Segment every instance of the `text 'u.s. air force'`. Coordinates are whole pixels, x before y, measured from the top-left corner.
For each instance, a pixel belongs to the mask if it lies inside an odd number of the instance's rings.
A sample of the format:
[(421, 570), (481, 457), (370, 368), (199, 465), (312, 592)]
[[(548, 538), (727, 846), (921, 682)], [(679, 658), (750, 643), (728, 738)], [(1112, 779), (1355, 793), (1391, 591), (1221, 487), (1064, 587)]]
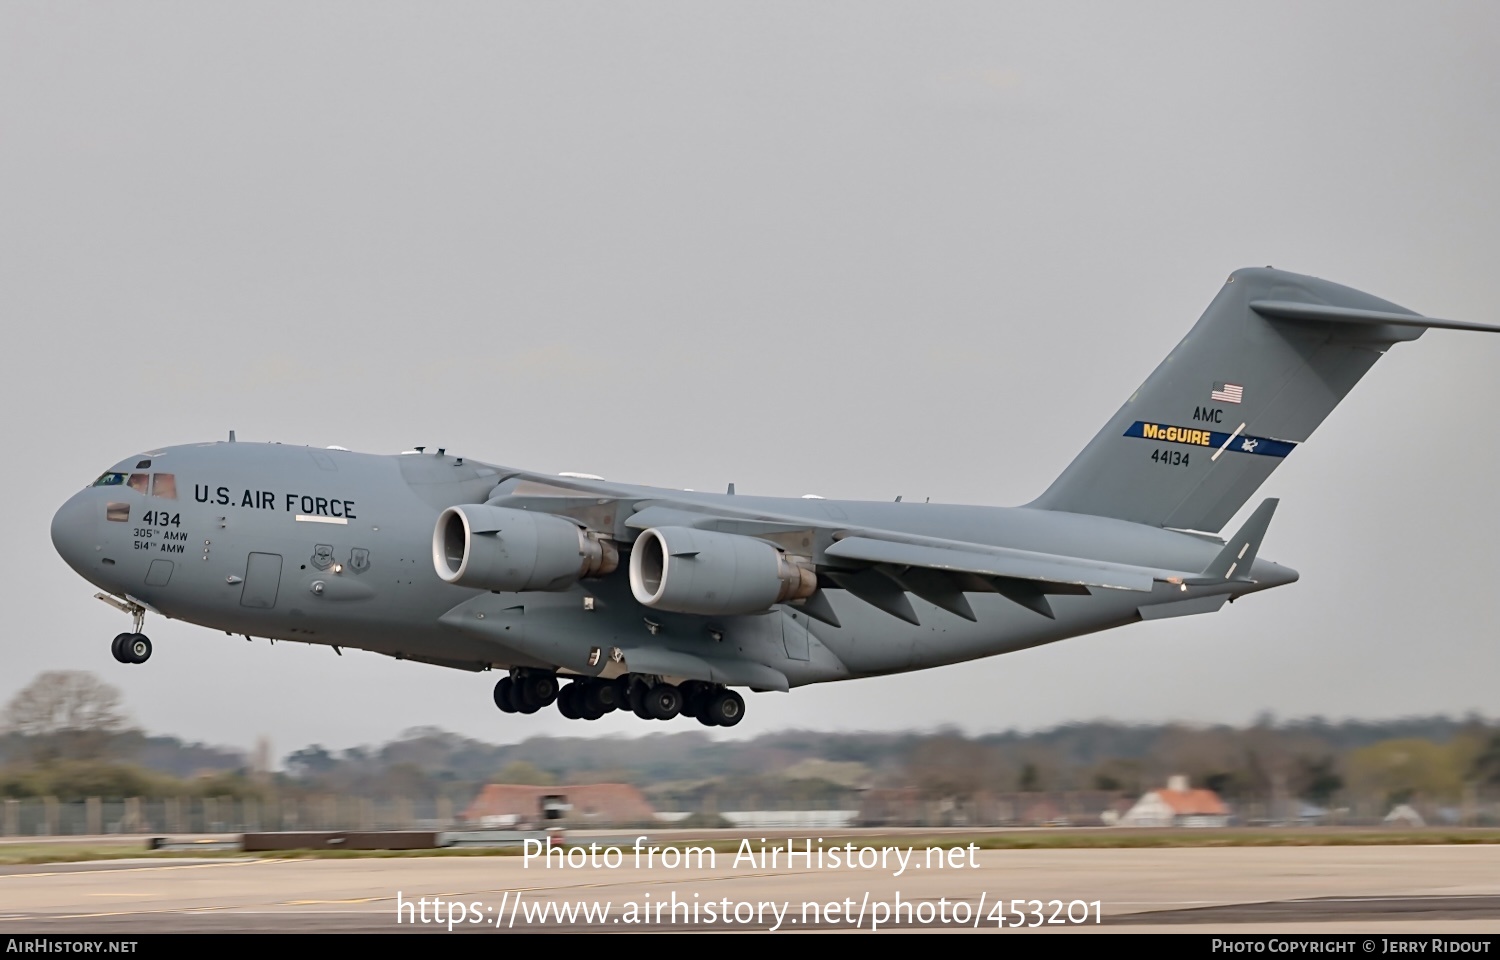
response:
[(274, 491), (248, 489), (237, 491), (225, 486), (212, 489), (206, 485), (194, 484), (195, 499), (200, 503), (254, 509), (280, 511), (310, 516), (322, 516), (345, 519), (356, 519), (354, 500), (342, 498), (298, 493), (278, 493)]

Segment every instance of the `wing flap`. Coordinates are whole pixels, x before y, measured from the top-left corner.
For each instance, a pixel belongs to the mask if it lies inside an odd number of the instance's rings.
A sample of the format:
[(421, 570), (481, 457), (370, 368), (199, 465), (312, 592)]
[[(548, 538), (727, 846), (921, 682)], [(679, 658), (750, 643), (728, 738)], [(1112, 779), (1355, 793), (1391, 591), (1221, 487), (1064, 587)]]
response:
[(845, 538), (831, 545), (825, 552), (828, 557), (851, 560), (1031, 581), (1052, 582), (1102, 588), (1149, 592), (1154, 582), (1170, 574), (1146, 568), (957, 542), (952, 545), (920, 544), (855, 536)]

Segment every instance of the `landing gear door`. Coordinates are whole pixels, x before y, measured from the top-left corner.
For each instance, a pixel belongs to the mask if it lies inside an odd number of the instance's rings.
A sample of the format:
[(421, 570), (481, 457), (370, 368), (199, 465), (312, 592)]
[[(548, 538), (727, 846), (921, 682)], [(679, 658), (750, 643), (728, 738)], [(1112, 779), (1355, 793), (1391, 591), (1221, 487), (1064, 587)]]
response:
[(269, 609), (274, 608), (278, 592), (282, 565), (282, 555), (263, 553), (250, 553), (247, 564), (240, 605), (248, 608)]

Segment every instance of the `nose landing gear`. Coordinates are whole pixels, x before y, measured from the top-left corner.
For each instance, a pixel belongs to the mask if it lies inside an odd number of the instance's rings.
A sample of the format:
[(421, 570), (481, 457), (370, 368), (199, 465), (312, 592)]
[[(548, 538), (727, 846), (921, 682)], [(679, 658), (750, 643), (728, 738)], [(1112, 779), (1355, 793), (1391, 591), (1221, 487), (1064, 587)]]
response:
[(151, 655), (152, 647), (150, 640), (141, 633), (123, 633), (116, 636), (112, 644), (112, 652), (116, 660), (122, 663), (137, 664), (146, 662)]
[(124, 600), (100, 592), (95, 597), (132, 616), (133, 622), (132, 632), (118, 634), (112, 642), (111, 651), (115, 659), (119, 662), (129, 664), (143, 664), (150, 658), (152, 650), (151, 641), (140, 632), (143, 626), (146, 608), (130, 599)]

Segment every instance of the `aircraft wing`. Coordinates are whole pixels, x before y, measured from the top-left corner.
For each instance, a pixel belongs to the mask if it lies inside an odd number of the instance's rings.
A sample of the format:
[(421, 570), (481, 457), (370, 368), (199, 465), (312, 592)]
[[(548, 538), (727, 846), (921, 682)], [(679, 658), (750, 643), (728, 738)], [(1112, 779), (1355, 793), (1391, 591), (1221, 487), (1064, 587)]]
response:
[(1150, 591), (1155, 580), (1191, 574), (973, 543), (889, 531), (864, 529), (803, 518), (736, 517), (718, 513), (700, 513), (654, 504), (632, 515), (626, 525), (635, 529), (672, 524), (783, 541), (799, 532), (823, 531), (827, 545), (812, 552), (823, 567), (856, 569), (868, 564), (929, 569), (936, 572), (971, 574), (982, 577), (1002, 577), (1057, 585)]
[(650, 528), (682, 527), (761, 539), (814, 567), (819, 588), (812, 596), (791, 603), (811, 617), (838, 626), (838, 618), (823, 594), (826, 588), (839, 589), (908, 623), (920, 623), (907, 595), (911, 594), (971, 621), (977, 619), (964, 593), (995, 592), (1048, 618), (1055, 617), (1047, 596), (1087, 594), (1092, 588), (1150, 593), (1157, 581), (1181, 582), (1204, 576), (1204, 571), (1166, 570), (859, 526), (827, 518), (771, 513), (718, 500), (712, 504), (637, 490), (596, 481), (535, 477), (511, 493), (490, 502), (562, 514), (587, 524), (586, 513), (613, 522), (615, 536), (629, 541)]

